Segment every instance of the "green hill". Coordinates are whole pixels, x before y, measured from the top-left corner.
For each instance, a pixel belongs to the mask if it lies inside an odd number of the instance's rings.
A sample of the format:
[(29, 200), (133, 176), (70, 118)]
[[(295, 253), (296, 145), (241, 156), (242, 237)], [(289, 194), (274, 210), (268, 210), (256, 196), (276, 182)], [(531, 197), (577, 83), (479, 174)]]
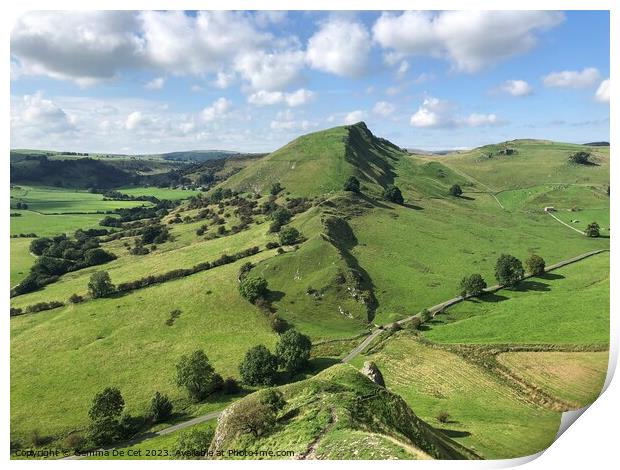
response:
[(296, 458), (310, 459), (473, 459), (477, 456), (445, 436), (417, 417), (403, 399), (380, 386), (348, 365), (336, 365), (305, 381), (277, 388), (287, 403), (278, 411), (275, 426), (257, 437), (243, 428), (246, 422), (257, 419), (261, 412), (269, 414), (269, 410), (259, 407), (266, 392), (257, 392), (237, 402), (226, 410), (220, 418), (210, 450), (213, 454), (222, 453), (225, 458), (231, 458), (230, 449), (243, 449), (249, 452), (271, 449), (283, 449), (295, 451)]

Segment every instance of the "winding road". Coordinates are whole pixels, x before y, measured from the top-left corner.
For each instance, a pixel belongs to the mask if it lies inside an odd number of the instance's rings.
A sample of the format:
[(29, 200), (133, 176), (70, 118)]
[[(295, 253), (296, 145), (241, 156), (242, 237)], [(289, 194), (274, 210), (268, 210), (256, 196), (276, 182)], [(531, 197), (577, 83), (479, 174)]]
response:
[[(158, 431), (145, 434), (131, 440), (123, 442), (111, 447), (99, 449), (100, 450), (109, 450), (127, 447), (141, 442), (154, 437), (166, 435), (179, 430), (219, 417), (223, 410), (208, 413), (176, 424)], [(385, 330), (386, 325), (382, 325), (376, 327), (371, 333), (344, 357), (341, 360), (342, 363), (348, 363), (359, 354), (376, 338)], [(572, 258), (547, 266), (544, 272), (549, 272), (580, 261), (603, 252), (610, 251), (607, 249), (600, 249), (581, 254)], [(445, 301), (428, 308), (428, 310), (433, 316), (444, 309), (469, 298), (458, 296)], [(506, 287), (502, 285), (494, 285), (483, 290), (487, 293), (492, 293)], [(421, 315), (419, 313), (394, 322), (402, 325)], [(84, 458), (86, 456), (78, 455), (63, 458), (63, 460), (72, 460)], [(536, 276), (530, 275), (525, 275), (524, 280)]]

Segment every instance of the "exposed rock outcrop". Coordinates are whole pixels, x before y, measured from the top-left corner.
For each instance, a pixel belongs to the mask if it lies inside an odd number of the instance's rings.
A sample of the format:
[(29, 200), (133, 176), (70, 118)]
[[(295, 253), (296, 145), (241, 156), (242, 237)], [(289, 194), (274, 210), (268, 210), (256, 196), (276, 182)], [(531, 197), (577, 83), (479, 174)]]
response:
[(382, 374), (377, 366), (374, 362), (370, 361), (366, 361), (362, 369), (361, 368), (361, 373), (367, 376), (371, 380), (378, 385), (385, 387), (385, 383)]

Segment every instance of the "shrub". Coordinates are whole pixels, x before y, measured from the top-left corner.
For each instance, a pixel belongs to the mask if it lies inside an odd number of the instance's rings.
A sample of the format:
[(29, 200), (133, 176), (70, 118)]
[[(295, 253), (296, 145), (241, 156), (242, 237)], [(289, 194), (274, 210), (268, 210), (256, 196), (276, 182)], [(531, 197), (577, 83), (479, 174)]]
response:
[(270, 189), (270, 194), (274, 196), (278, 194), (284, 189), (279, 182), (273, 183)]
[(569, 156), (569, 162), (576, 164), (579, 164), (586, 165), (590, 163), (589, 159), (590, 157), (590, 153), (582, 151), (579, 151)]
[(112, 443), (120, 437), (120, 428), (118, 419), (110, 418), (103, 418), (92, 421), (88, 429), (88, 437), (95, 445), (102, 446)]
[(53, 243), (51, 239), (43, 237), (45, 238), (41, 238), (35, 239), (30, 243), (30, 252), (38, 256), (42, 255), (45, 250)]
[(102, 249), (98, 248), (87, 250), (84, 255), (84, 260), (88, 266), (92, 266), (102, 264), (110, 261), (116, 259), (116, 256)]
[(268, 291), (268, 284), (266, 279), (258, 277), (245, 277), (240, 281), (239, 286), (239, 291), (242, 296), (250, 302), (254, 303), (260, 298), (264, 298)]
[(460, 283), (460, 296), (465, 297), (470, 295), (473, 296), (477, 296), (481, 294), (487, 286), (486, 282), (484, 280), (480, 274), (474, 274), (463, 278)]
[(276, 224), (280, 226), (284, 225), (288, 223), (292, 217), (292, 212), (285, 208), (279, 207), (270, 214), (269, 218)]
[(436, 418), (438, 422), (446, 424), (444, 423), (447, 423), (449, 421), (450, 417), (449, 413), (445, 411), (441, 411), (437, 414)]
[(83, 297), (79, 295), (74, 293), (68, 298), (69, 302), (75, 304), (80, 303), (84, 301), (84, 299)]
[(417, 330), (418, 328), (422, 323), (421, 319), (418, 317), (413, 317), (412, 319), (405, 324), (407, 328), (413, 330)]
[(235, 421), (232, 424), (233, 432), (251, 434), (256, 438), (269, 432), (275, 425), (276, 421), (276, 417), (274, 412), (270, 406), (257, 400), (242, 400), (236, 407)]
[(250, 385), (270, 385), (274, 383), (276, 376), (278, 363), (278, 359), (263, 345), (258, 345), (248, 350), (245, 355), (243, 360), (239, 366), (239, 370), (243, 381)]
[(535, 276), (539, 276), (545, 273), (545, 262), (543, 258), (536, 254), (532, 254), (526, 261), (526, 267), (529, 273)]
[(150, 408), (150, 415), (154, 422), (158, 422), (167, 420), (171, 416), (173, 405), (167, 395), (161, 394), (158, 390), (153, 397), (151, 401)]
[(587, 227), (585, 231), (586, 236), (590, 237), (595, 238), (600, 236), (600, 227), (598, 223), (594, 222), (591, 222)]
[(420, 312), (419, 316), (420, 320), (422, 323), (426, 322), (432, 318), (432, 314), (428, 309), (424, 309)]
[(109, 296), (115, 291), (115, 287), (112, 283), (109, 274), (105, 271), (100, 271), (91, 275), (88, 285), (89, 292), (93, 298), (100, 298)]
[(119, 389), (114, 387), (107, 387), (95, 395), (89, 413), (89, 417), (94, 421), (106, 418), (118, 418), (122, 412), (125, 405), (124, 400)]
[(354, 176), (350, 176), (345, 182), (343, 186), (343, 190), (358, 193), (360, 190), (360, 181)]
[(30, 442), (31, 442), (33, 446), (38, 447), (45, 445), (50, 440), (44, 436), (42, 436), (38, 429), (36, 429), (30, 432)]
[(269, 317), (271, 327), (274, 332), (280, 334), (285, 332), (289, 327), (288, 322), (280, 317), (279, 315), (275, 314), (274, 314)]
[(227, 377), (223, 382), (222, 386), (222, 390), (224, 394), (231, 395), (239, 393), (240, 389), (240, 387), (236, 379), (232, 377)]
[(401, 191), (398, 187), (393, 185), (390, 185), (384, 190), (383, 195), (384, 199), (397, 204), (404, 204), (404, 199)]
[(23, 312), (22, 308), (18, 308), (12, 307), (10, 309), (10, 316), (14, 316), (21, 315)]
[(401, 325), (397, 322), (392, 322), (388, 327), (389, 331), (394, 332), (396, 332), (402, 330), (402, 329)]
[(136, 417), (132, 416), (128, 413), (123, 413), (120, 418), (118, 424), (118, 437), (121, 439), (129, 439), (139, 432), (141, 428), (145, 425), (145, 420), (141, 417)]
[(254, 266), (252, 262), (246, 262), (240, 267), (238, 277), (240, 280), (247, 276), (247, 275), (251, 270)]
[(298, 230), (293, 227), (284, 227), (279, 233), (279, 240), (282, 245), (292, 245), (296, 243), (299, 239), (301, 234)]
[(85, 440), (81, 434), (73, 432), (66, 437), (63, 442), (64, 446), (75, 451), (80, 451), (84, 448)]
[(268, 242), (266, 245), (266, 249), (271, 249), (278, 248), (280, 246), (279, 243), (275, 242)]
[(203, 429), (190, 428), (180, 434), (174, 447), (173, 456), (179, 459), (195, 459), (198, 457), (206, 457), (209, 447), (214, 436), (214, 430), (211, 428)]
[(64, 303), (59, 301), (52, 301), (48, 302), (42, 302), (35, 304), (26, 307), (26, 313), (35, 313), (60, 307), (64, 306)]
[(282, 334), (276, 348), (276, 354), (279, 363), (283, 368), (289, 372), (296, 372), (307, 366), (308, 361), (312, 344), (310, 338), (293, 329), (290, 329)]
[(495, 272), (496, 279), (501, 285), (508, 286), (514, 286), (524, 277), (524, 269), (520, 260), (513, 256), (506, 254), (502, 254), (498, 259), (496, 263)]
[(190, 356), (182, 355), (179, 360), (176, 366), (176, 382), (177, 386), (186, 388), (191, 398), (197, 402), (202, 400), (216, 389), (218, 385), (215, 371), (211, 365), (205, 353), (201, 350), (197, 350)]
[(461, 196), (463, 192), (461, 187), (457, 184), (453, 184), (449, 190), (449, 194), (452, 196), (457, 197)]
[(287, 405), (282, 393), (278, 390), (273, 388), (269, 388), (263, 391), (260, 396), (260, 403), (264, 404), (269, 406), (274, 413), (276, 413), (282, 409)]

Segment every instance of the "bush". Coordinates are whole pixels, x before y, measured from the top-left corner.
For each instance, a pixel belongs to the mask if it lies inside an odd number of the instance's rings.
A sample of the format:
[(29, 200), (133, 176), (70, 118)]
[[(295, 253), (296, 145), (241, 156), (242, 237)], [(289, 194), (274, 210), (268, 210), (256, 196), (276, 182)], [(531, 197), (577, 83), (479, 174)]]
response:
[(266, 249), (271, 249), (278, 248), (280, 246), (279, 243), (275, 242), (268, 242), (266, 245)]
[(244, 382), (250, 385), (270, 385), (274, 383), (276, 376), (278, 363), (278, 359), (263, 345), (258, 345), (247, 351), (239, 367), (240, 374)]
[(103, 264), (112, 260), (116, 259), (116, 256), (102, 249), (98, 248), (87, 250), (84, 255), (84, 260), (87, 265), (92, 266), (96, 265)]
[(595, 238), (600, 236), (600, 227), (598, 223), (594, 222), (591, 222), (587, 227), (585, 231), (586, 236), (590, 237)]
[(526, 261), (526, 267), (529, 273), (535, 276), (539, 276), (545, 273), (545, 262), (543, 258), (536, 254), (532, 254)]
[(463, 278), (460, 283), (460, 294), (462, 297), (471, 296), (477, 296), (483, 293), (484, 289), (488, 286), (480, 274), (474, 274)]
[(521, 261), (512, 255), (502, 254), (496, 262), (495, 273), (496, 278), (499, 284), (510, 287), (515, 285), (524, 277), (524, 269)]
[(35, 239), (30, 243), (30, 252), (38, 256), (42, 255), (45, 250), (53, 243), (51, 239), (43, 237), (45, 238), (41, 238)]
[(421, 323), (423, 323), (428, 321), (432, 318), (432, 314), (428, 309), (424, 309), (420, 312), (419, 316)]
[(239, 393), (240, 389), (240, 387), (236, 379), (232, 377), (227, 377), (223, 382), (222, 386), (222, 390), (224, 394), (229, 395), (233, 395)]
[(264, 404), (270, 407), (273, 412), (276, 413), (282, 409), (287, 405), (282, 393), (278, 390), (273, 388), (268, 389), (263, 391), (260, 396), (260, 403)]
[(75, 304), (80, 303), (84, 301), (84, 299), (83, 297), (79, 295), (74, 293), (68, 298), (69, 302)]
[(151, 401), (150, 408), (150, 416), (154, 422), (158, 422), (167, 420), (171, 416), (173, 405), (168, 396), (164, 395), (157, 391), (153, 397)]
[(64, 447), (71, 449), (78, 452), (82, 450), (85, 444), (85, 438), (81, 434), (73, 432), (66, 437), (63, 442)]
[(418, 317), (414, 317), (409, 321), (405, 323), (406, 327), (411, 330), (417, 330), (422, 323), (422, 320)]
[(107, 387), (95, 395), (89, 413), (89, 417), (94, 421), (106, 418), (118, 418), (121, 414), (125, 405), (124, 400), (119, 389), (114, 387)]
[(293, 227), (284, 227), (279, 233), (279, 240), (282, 245), (292, 245), (296, 243), (299, 239), (301, 234), (298, 230)]
[(345, 182), (343, 186), (343, 190), (358, 193), (360, 192), (360, 181), (354, 176), (350, 176)]
[(312, 344), (310, 338), (293, 329), (290, 329), (282, 334), (276, 348), (276, 354), (279, 364), (286, 370), (291, 373), (296, 372), (307, 366)]
[(98, 298), (107, 297), (115, 292), (115, 287), (112, 283), (109, 274), (105, 271), (100, 271), (91, 275), (88, 285), (89, 292), (93, 298)]
[(129, 439), (136, 435), (146, 423), (142, 417), (134, 417), (127, 413), (123, 413), (120, 418), (118, 424), (118, 437), (121, 439)]
[(273, 184), (270, 189), (270, 194), (274, 196), (278, 194), (284, 189), (279, 182), (277, 182)]
[(252, 434), (256, 438), (269, 432), (275, 425), (276, 421), (276, 417), (274, 412), (270, 406), (257, 400), (241, 400), (236, 407), (235, 419), (232, 425), (232, 431), (238, 433)]
[(393, 185), (390, 185), (384, 190), (383, 195), (384, 199), (397, 204), (404, 204), (404, 199), (401, 191), (398, 187)]
[(10, 307), (10, 316), (14, 316), (21, 315), (23, 312), (22, 308), (20, 308)]
[(215, 372), (203, 350), (197, 350), (190, 356), (182, 355), (179, 360), (176, 366), (176, 382), (177, 386), (186, 388), (191, 398), (197, 402), (202, 400), (207, 396), (216, 390), (219, 384)]
[(96, 446), (103, 446), (111, 443), (120, 438), (120, 428), (118, 419), (110, 418), (102, 418), (91, 422), (91, 423), (88, 429), (88, 437)]
[(207, 453), (214, 435), (214, 431), (212, 428), (202, 429), (191, 428), (182, 432), (177, 440), (173, 453), (173, 457), (180, 459), (194, 459), (207, 456)]
[(279, 226), (285, 225), (289, 222), (292, 217), (292, 212), (285, 208), (279, 207), (271, 213), (269, 217), (273, 222)]
[(402, 329), (401, 325), (397, 322), (392, 322), (388, 327), (389, 331), (394, 333), (395, 332), (402, 330)]
[(269, 317), (271, 329), (276, 333), (280, 334), (285, 332), (289, 328), (289, 324), (277, 314), (274, 314)]
[(450, 416), (448, 412), (444, 411), (440, 411), (437, 415), (436, 417), (437, 421), (444, 424), (448, 422), (450, 418)]
[(26, 307), (26, 313), (35, 313), (60, 307), (64, 306), (64, 303), (59, 301), (52, 301), (48, 302), (42, 302), (35, 304)]
[(250, 302), (254, 303), (260, 298), (264, 298), (268, 291), (268, 284), (266, 279), (258, 277), (245, 277), (240, 281), (239, 286), (239, 291), (242, 296)]
[(461, 187), (457, 184), (453, 184), (449, 190), (449, 194), (452, 196), (457, 197), (461, 196), (463, 192)]
[(569, 162), (576, 164), (579, 164), (586, 165), (590, 163), (589, 159), (590, 157), (590, 153), (582, 151), (579, 151), (569, 156)]

